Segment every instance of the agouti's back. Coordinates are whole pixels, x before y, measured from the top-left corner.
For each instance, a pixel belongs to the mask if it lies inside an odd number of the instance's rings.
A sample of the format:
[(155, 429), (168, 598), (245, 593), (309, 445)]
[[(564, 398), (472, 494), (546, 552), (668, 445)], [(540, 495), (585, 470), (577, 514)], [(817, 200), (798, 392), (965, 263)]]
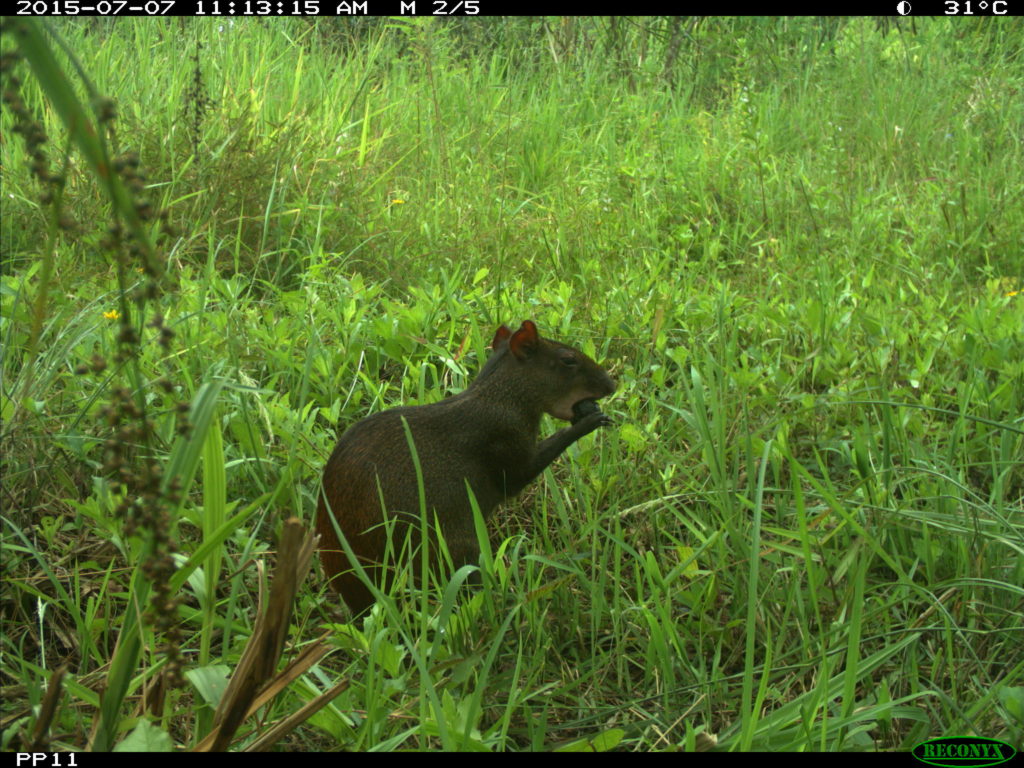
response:
[[(374, 597), (353, 572), (336, 534), (333, 518), (370, 577), (379, 585), (386, 583), (379, 566), (384, 559), (389, 528), (393, 538), (391, 557), (401, 552), (407, 533), (414, 545), (418, 542), (420, 499), (415, 471), (402, 420), (408, 423), (421, 465), (429, 524), (437, 517), (455, 568), (478, 560), (479, 551), (466, 484), (470, 486), (485, 520), (502, 500), (516, 495), (573, 442), (612, 421), (592, 402), (615, 391), (615, 383), (596, 362), (569, 346), (539, 337), (535, 324), (526, 320), (515, 333), (501, 325), (493, 339), (493, 352), (477, 378), (463, 393), (429, 405), (395, 408), (369, 416), (350, 427), (340, 439), (324, 470), (317, 525), (321, 538), (321, 558), (328, 577), (356, 615), (371, 607)], [(537, 440), (542, 413), (573, 423), (541, 442)], [(391, 524), (384, 526), (381, 495)]]

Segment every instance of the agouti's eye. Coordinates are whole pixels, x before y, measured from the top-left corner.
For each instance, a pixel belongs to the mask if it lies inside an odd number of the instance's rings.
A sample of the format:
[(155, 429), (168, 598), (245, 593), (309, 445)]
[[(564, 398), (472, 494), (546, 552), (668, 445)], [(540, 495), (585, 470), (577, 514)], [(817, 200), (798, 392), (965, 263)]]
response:
[(578, 366), (578, 360), (573, 356), (569, 355), (561, 358), (563, 364), (569, 367), (574, 368)]

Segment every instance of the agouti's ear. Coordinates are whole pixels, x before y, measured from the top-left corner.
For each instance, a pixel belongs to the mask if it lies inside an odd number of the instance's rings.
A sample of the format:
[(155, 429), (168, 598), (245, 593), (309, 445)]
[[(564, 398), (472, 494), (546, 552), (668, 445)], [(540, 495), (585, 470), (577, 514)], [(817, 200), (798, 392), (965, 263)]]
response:
[(517, 358), (522, 359), (532, 354), (538, 343), (539, 338), (536, 326), (532, 321), (527, 320), (522, 323), (520, 328), (513, 334), (509, 340), (509, 347), (512, 352)]
[(509, 339), (512, 334), (512, 332), (507, 326), (503, 324), (497, 330), (491, 343), (491, 349), (496, 350), (501, 343)]

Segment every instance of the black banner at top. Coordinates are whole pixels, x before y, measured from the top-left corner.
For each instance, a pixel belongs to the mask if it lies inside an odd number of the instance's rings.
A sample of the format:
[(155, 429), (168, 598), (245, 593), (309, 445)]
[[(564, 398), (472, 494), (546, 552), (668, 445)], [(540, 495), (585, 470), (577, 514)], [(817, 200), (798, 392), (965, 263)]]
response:
[[(585, 16), (627, 12), (631, 15), (663, 15), (667, 7), (661, 2), (651, 2), (647, 5), (600, 5), (580, 0), (14, 0), (12, 15), (47, 16), (133, 16), (264, 17), (302, 16), (312, 17), (393, 16), (487, 16), (552, 15)], [(979, 17), (1020, 15), (1024, 0), (841, 0), (838, 6), (833, 2), (826, 6), (811, 0), (779, 0), (773, 3), (718, 3), (714, 10), (716, 15), (744, 15), (759, 14), (775, 16), (818, 15), (824, 10), (833, 15), (913, 17), (920, 16)], [(699, 6), (680, 6), (679, 11), (707, 11)]]

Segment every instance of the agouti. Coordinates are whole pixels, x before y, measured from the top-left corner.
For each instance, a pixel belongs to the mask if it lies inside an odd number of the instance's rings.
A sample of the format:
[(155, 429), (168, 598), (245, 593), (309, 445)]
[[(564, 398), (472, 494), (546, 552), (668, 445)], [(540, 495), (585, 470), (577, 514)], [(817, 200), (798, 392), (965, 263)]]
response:
[[(373, 414), (350, 427), (341, 437), (324, 470), (317, 516), (321, 559), (330, 582), (357, 616), (368, 610), (375, 598), (354, 573), (336, 534), (331, 514), (370, 578), (380, 587), (388, 583), (381, 564), (388, 549), (390, 559), (402, 552), (407, 535), (416, 547), (421, 529), (417, 477), (402, 421), (407, 420), (420, 463), (430, 529), (438, 520), (454, 567), (477, 562), (479, 553), (467, 483), (485, 520), (502, 500), (515, 496), (576, 440), (612, 422), (593, 402), (614, 392), (616, 384), (600, 366), (575, 348), (540, 337), (534, 323), (526, 320), (515, 333), (501, 325), (492, 342), (493, 351), (477, 378), (464, 392), (430, 405), (399, 407)], [(538, 443), (538, 432), (542, 413), (573, 423)], [(385, 526), (381, 498), (390, 523)]]

